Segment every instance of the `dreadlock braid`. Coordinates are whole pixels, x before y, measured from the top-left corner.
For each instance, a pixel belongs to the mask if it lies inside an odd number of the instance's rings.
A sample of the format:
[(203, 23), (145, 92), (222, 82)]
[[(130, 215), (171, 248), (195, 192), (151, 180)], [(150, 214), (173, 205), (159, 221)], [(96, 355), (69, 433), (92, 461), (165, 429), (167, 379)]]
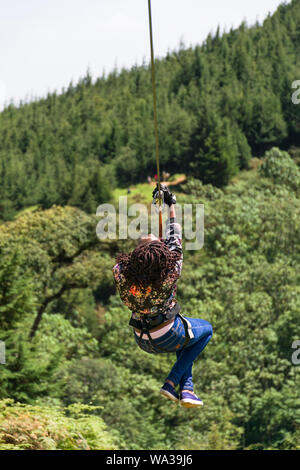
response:
[(169, 250), (165, 243), (157, 240), (138, 245), (130, 254), (118, 254), (116, 258), (117, 263), (122, 263), (122, 271), (129, 286), (133, 284), (141, 287), (145, 287), (151, 284), (154, 288), (158, 288), (166, 278), (167, 276), (173, 278), (174, 280), (178, 278), (178, 275), (175, 270), (176, 261), (181, 258), (181, 254), (177, 250), (173, 251)]

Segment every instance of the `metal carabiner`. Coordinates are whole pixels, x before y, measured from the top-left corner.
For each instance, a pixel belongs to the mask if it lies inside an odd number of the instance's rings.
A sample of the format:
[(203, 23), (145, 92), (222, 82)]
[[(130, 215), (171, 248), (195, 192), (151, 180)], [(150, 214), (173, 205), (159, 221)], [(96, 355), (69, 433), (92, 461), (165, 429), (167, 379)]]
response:
[[(155, 207), (156, 212), (159, 213), (161, 207), (162, 212), (164, 211), (165, 205), (164, 198), (164, 194), (162, 190), (159, 192), (158, 191), (156, 197), (153, 198), (152, 203)], [(161, 195), (159, 199), (159, 193)], [(160, 198), (161, 200), (161, 205), (160, 202)]]

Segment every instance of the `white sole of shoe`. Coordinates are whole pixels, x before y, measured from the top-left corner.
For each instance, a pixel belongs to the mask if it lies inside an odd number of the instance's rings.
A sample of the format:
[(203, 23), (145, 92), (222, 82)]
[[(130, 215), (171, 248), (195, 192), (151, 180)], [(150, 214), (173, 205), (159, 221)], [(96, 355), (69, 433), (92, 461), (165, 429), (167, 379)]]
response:
[(191, 399), (182, 399), (184, 400), (180, 400), (181, 407), (182, 406), (187, 408), (191, 408), (203, 406), (203, 402), (201, 400), (200, 402), (195, 400), (195, 401)]

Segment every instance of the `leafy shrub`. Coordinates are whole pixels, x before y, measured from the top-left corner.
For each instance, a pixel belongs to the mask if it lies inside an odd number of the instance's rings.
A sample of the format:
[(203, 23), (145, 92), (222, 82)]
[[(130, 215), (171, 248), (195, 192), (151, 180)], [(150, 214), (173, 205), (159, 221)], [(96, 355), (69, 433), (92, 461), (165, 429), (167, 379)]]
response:
[(276, 147), (275, 147), (270, 150), (266, 152), (264, 162), (260, 167), (260, 171), (261, 175), (272, 179), (275, 184), (285, 185), (296, 191), (299, 189), (300, 183), (300, 171), (298, 167), (287, 152), (283, 151)]
[(191, 194), (197, 198), (197, 200), (205, 199), (213, 201), (222, 197), (223, 193), (222, 189), (217, 188), (210, 184), (203, 184), (203, 182), (199, 180), (194, 178), (190, 178), (187, 183), (182, 186), (183, 191), (187, 194)]
[(116, 435), (110, 435), (102, 419), (98, 417), (84, 414), (87, 412), (93, 412), (93, 407), (83, 406), (75, 406), (63, 409), (51, 407), (31, 406), (13, 402), (12, 400), (2, 400), (0, 403), (0, 450), (98, 450), (103, 450), (118, 449)]

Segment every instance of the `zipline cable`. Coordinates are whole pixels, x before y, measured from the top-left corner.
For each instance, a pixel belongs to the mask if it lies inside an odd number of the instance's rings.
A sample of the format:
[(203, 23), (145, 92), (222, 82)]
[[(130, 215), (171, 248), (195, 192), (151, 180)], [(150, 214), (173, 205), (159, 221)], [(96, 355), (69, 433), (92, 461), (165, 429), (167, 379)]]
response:
[(160, 182), (161, 184), (160, 175), (160, 170), (159, 147), (158, 125), (157, 112), (157, 99), (156, 94), (155, 71), (154, 51), (153, 42), (152, 16), (151, 9), (151, 0), (148, 0), (149, 22), (150, 41), (151, 59), (152, 81), (153, 102), (154, 114), (154, 120), (155, 142), (156, 159), (157, 169), (157, 179), (158, 187), (159, 193), (158, 191), (159, 209), (159, 238), (162, 238), (162, 201), (160, 189)]

